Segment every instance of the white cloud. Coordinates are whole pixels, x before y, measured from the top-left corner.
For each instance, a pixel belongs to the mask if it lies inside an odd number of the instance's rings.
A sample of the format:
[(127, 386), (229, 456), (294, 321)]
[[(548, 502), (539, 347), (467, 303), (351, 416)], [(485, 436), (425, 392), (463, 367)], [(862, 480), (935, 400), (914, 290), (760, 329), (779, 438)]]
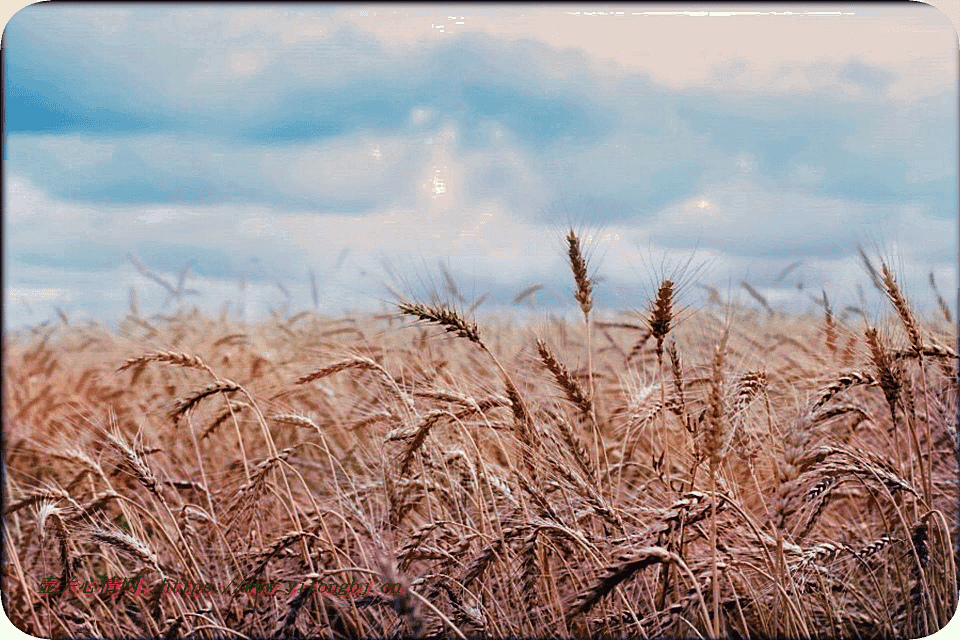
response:
[(410, 119), (413, 124), (417, 126), (422, 126), (428, 123), (433, 118), (433, 113), (431, 109), (417, 108), (411, 111)]
[(773, 190), (756, 182), (746, 175), (704, 189), (702, 195), (666, 206), (651, 226), (651, 232), (665, 238), (671, 238), (671, 244), (697, 244), (745, 256), (772, 255), (832, 255), (849, 252), (858, 243), (866, 242), (870, 234), (882, 228), (899, 230), (907, 244), (917, 251), (917, 258), (932, 252), (940, 259), (947, 253), (955, 251), (955, 221), (938, 218), (929, 209), (919, 204), (870, 204), (835, 198), (816, 197), (801, 189), (796, 190), (780, 188)]
[[(770, 282), (785, 262), (802, 255), (808, 285), (833, 283), (848, 295), (860, 277), (852, 247), (880, 232), (913, 273), (934, 269), (943, 292), (955, 285), (955, 220), (932, 211), (929, 202), (881, 205), (813, 195), (840, 170), (836, 157), (796, 142), (799, 151), (761, 148), (768, 141), (726, 133), (697, 117), (782, 123), (787, 135), (810, 103), (839, 114), (810, 117), (840, 130), (843, 151), (877, 164), (889, 179), (913, 185), (956, 177), (954, 116), (956, 86), (955, 41), (943, 43), (947, 31), (921, 11), (902, 16), (845, 18), (747, 19), (574, 16), (553, 8), (489, 9), (451, 21), (441, 8), (318, 9), (285, 7), (224, 9), (198, 6), (152, 10), (58, 9), (59, 24), (76, 23), (74, 31), (34, 30), (38, 41), (56, 43), (115, 87), (137, 87), (126, 98), (132, 105), (151, 100), (198, 126), (224, 126), (205, 134), (185, 126), (179, 133), (107, 135), (9, 135), (5, 216), (11, 292), (44, 302), (117, 310), (129, 285), (163, 294), (122, 258), (143, 245), (222, 261), (194, 282), (208, 300), (232, 299), (240, 272), (257, 272), (248, 294), (250, 307), (284, 302), (270, 278), (283, 278), (299, 306), (310, 305), (303, 274), (313, 266), (324, 276), (329, 306), (377, 301), (378, 260), (450, 258), (455, 271), (512, 283), (565, 275), (561, 232), (529, 221), (565, 188), (623, 207), (596, 217), (609, 219), (596, 246), (601, 272), (627, 291), (657, 254), (681, 263), (697, 245), (714, 270), (736, 283), (749, 270), (773, 301), (805, 297)], [(371, 126), (301, 143), (240, 143), (236, 130), (301, 116), (292, 94), (314, 96), (334, 80), (364, 85), (386, 78), (425, 93), (401, 104), (386, 134)], [(529, 134), (529, 121), (495, 104), (469, 107), (417, 85), (437, 73), (438, 86), (462, 88), (487, 73), (510, 89), (511, 110), (531, 103), (603, 122), (581, 138), (551, 131)], [(755, 100), (777, 92), (805, 94), (805, 102)], [(351, 250), (351, 265), (334, 275), (334, 261), (343, 249)], [(463, 54), (457, 43), (480, 47), (483, 56)], [(132, 204), (99, 204), (117, 192)], [(376, 85), (364, 99), (387, 100)], [(816, 133), (805, 120), (795, 137)], [(783, 172), (772, 178), (769, 165), (783, 161)], [(168, 205), (144, 205), (137, 199), (170, 200)], [(536, 62), (516, 65), (518, 52)], [(176, 204), (177, 200), (219, 204)]]

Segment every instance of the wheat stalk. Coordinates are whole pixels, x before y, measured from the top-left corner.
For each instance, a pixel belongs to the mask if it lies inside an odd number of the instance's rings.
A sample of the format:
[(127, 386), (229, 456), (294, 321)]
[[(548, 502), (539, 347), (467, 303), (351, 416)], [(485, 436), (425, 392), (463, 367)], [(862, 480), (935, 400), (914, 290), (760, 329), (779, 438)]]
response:
[[(661, 547), (646, 547), (621, 553), (614, 562), (605, 567), (600, 578), (585, 590), (580, 593), (577, 597), (567, 608), (566, 619), (568, 623), (573, 617), (587, 612), (604, 596), (609, 593), (617, 586), (643, 569), (655, 564), (675, 563), (683, 569), (692, 578), (690, 570), (679, 556)], [(709, 620), (705, 607), (702, 595), (697, 587), (705, 620)]]
[[(712, 364), (712, 375), (710, 385), (708, 419), (708, 427), (705, 440), (705, 451), (710, 464), (711, 492), (716, 493), (718, 469), (725, 452), (725, 444), (723, 394), (723, 374), (722, 369), (728, 334), (724, 332), (721, 341), (716, 347)], [(718, 531), (716, 513), (716, 505), (714, 501), (711, 522), (711, 543), (713, 576), (717, 576), (718, 566), (717, 554), (718, 546)], [(720, 634), (719, 606), (720, 602), (719, 581), (713, 580), (713, 623), (712, 634), (717, 638)]]
[(671, 369), (672, 379), (677, 400), (677, 405), (678, 415), (686, 425), (686, 406), (683, 387), (683, 376), (682, 363), (676, 347), (676, 342), (671, 342), (667, 349), (671, 362)]
[(718, 467), (725, 453), (726, 431), (724, 421), (723, 386), (723, 374), (722, 370), (726, 340), (726, 333), (721, 341), (716, 347), (712, 363), (712, 375), (710, 379), (710, 385), (707, 416), (708, 424), (705, 440), (705, 450), (712, 469)]
[(601, 454), (604, 460), (604, 466), (609, 467), (603, 442), (596, 416), (596, 406), (592, 399), (595, 398), (595, 390), (593, 368), (593, 362), (591, 312), (593, 305), (593, 290), (594, 280), (589, 278), (587, 260), (582, 249), (580, 239), (574, 230), (570, 229), (566, 237), (568, 250), (567, 252), (576, 285), (574, 296), (575, 300), (579, 303), (584, 320), (586, 339), (588, 385), (591, 402), (591, 418), (597, 450), (596, 465), (599, 474)]

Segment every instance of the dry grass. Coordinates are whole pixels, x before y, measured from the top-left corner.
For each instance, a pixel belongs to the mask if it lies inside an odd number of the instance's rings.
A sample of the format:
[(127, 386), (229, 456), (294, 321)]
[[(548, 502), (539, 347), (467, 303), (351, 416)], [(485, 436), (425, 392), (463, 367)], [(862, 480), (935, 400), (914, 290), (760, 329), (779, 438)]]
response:
[[(887, 266), (862, 258), (891, 304), (889, 315), (857, 328), (823, 296), (823, 314), (793, 315), (729, 307), (722, 318), (693, 308), (677, 322), (672, 281), (659, 282), (645, 313), (619, 316), (597, 308), (580, 239), (571, 231), (566, 247), (583, 322), (520, 326), (488, 319), (478, 323), (450, 307), (402, 302), (398, 313), (425, 324), (396, 327), (396, 314), (334, 319), (303, 313), (245, 326), (192, 313), (126, 320), (118, 330), (63, 323), (4, 336), (4, 422), (6, 469), (4, 601), (7, 615), (24, 631), (39, 637), (543, 637), (918, 637), (941, 628), (957, 609), (956, 354), (947, 308), (931, 319), (916, 314)], [(46, 577), (84, 582), (102, 577), (142, 578), (146, 594), (114, 596), (40, 591)], [(311, 580), (402, 583), (404, 593), (340, 599), (292, 588)], [(282, 585), (274, 595), (163, 593), (164, 581), (200, 581), (234, 589), (245, 579)]]

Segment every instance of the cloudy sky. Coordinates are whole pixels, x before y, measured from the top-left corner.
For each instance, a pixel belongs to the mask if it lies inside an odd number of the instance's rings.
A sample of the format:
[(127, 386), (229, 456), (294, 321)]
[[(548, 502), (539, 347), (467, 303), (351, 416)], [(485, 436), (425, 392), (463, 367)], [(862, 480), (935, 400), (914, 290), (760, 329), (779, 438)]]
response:
[(923, 4), (751, 6), (749, 16), (714, 4), (681, 16), (648, 5), (590, 6), (308, 6), (93, 5), (74, 7), (37, 4), (16, 13), (5, 30), (4, 321), (8, 329), (55, 318), (58, 307), (72, 318), (115, 319), (127, 313), (132, 288), (143, 316), (177, 308), (158, 278), (176, 289), (182, 276), (182, 302), (216, 313), (227, 300), (252, 320), (269, 308), (312, 309), (311, 270), (321, 311), (376, 309), (396, 291), (422, 296), (444, 288), (444, 269), (457, 282), (466, 307), (488, 292), (482, 311), (507, 306), (525, 286), (545, 285), (527, 304), (573, 309), (572, 280), (563, 259), (563, 231), (572, 224), (590, 238), (600, 306), (612, 310), (644, 308), (657, 278), (687, 269), (686, 299), (694, 305), (707, 298), (702, 283), (756, 306), (739, 284), (746, 279), (776, 306), (805, 310), (824, 289), (836, 307), (857, 304), (861, 284), (872, 312), (882, 309), (857, 256), (857, 244), (891, 261), (918, 307), (934, 309), (928, 272), (953, 306), (957, 284), (957, 34), (946, 15)]

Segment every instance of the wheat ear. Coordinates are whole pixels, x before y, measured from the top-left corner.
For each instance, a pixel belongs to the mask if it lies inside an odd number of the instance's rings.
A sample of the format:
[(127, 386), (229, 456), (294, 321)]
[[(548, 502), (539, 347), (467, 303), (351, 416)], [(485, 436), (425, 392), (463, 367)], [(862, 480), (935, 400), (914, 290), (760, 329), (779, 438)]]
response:
[[(693, 578), (691, 571), (680, 557), (662, 547), (647, 547), (622, 553), (615, 562), (606, 567), (601, 578), (580, 594), (568, 608), (566, 618), (568, 622), (575, 616), (587, 612), (604, 596), (612, 591), (615, 587), (631, 577), (639, 571), (654, 564), (675, 563), (681, 567), (689, 577)], [(710, 622), (702, 595), (696, 587), (700, 596), (701, 610), (705, 618), (705, 622)], [(693, 585), (697, 584), (694, 578)]]
[(179, 424), (180, 418), (197, 406), (200, 402), (206, 398), (221, 392), (226, 393), (233, 393), (241, 390), (241, 386), (228, 380), (222, 380), (201, 389), (179, 400), (170, 411), (169, 416), (173, 420), (175, 425)]
[(180, 367), (199, 369), (207, 372), (216, 379), (216, 374), (199, 357), (192, 355), (167, 351), (154, 352), (156, 353), (147, 354), (129, 359), (117, 369), (117, 373), (136, 367), (142, 366), (152, 362), (160, 362)]
[(878, 274), (875, 268), (861, 245), (857, 244), (857, 249), (864, 266), (868, 273), (875, 287), (882, 292), (884, 291), (884, 287)]
[(593, 283), (589, 277), (587, 263), (582, 251), (579, 239), (575, 231), (571, 229), (566, 236), (568, 247), (568, 255), (577, 288), (574, 293), (575, 300), (580, 304), (581, 310), (586, 318), (590, 313), (593, 303)]
[(587, 419), (592, 419), (592, 407), (591, 400), (584, 392), (579, 383), (571, 377), (566, 367), (555, 358), (543, 341), (538, 339), (536, 345), (542, 362), (552, 375), (557, 384), (564, 393), (569, 401), (576, 406)]
[(430, 413), (422, 422), (420, 426), (414, 434), (401, 457), (399, 476), (401, 477), (405, 475), (414, 456), (417, 450), (422, 446), (425, 441), (430, 429), (442, 418), (448, 416), (456, 418), (452, 413), (442, 410), (438, 410)]
[(295, 381), (295, 384), (306, 384), (335, 374), (349, 369), (370, 370), (374, 370), (383, 371), (381, 365), (368, 358), (362, 357), (354, 357), (332, 363), (318, 369), (302, 376)]
[(822, 291), (824, 306), (825, 332), (825, 342), (828, 350), (834, 359), (836, 359), (837, 353), (837, 332), (832, 308), (825, 290)]
[(567, 423), (562, 419), (555, 421), (564, 441), (571, 452), (577, 465), (590, 481), (596, 484), (597, 480), (594, 469), (590, 464), (589, 456), (581, 439), (575, 434)]
[(652, 335), (653, 334), (648, 328), (641, 336), (639, 340), (635, 344), (627, 356), (626, 361), (628, 363), (640, 353), (645, 345)]
[(488, 355), (500, 372), (504, 382), (506, 394), (509, 400), (515, 419), (515, 425), (521, 442), (528, 446), (522, 453), (530, 474), (535, 474), (531, 453), (540, 443), (522, 397), (507, 372), (497, 359), (481, 340), (477, 324), (468, 322), (454, 310), (441, 306), (428, 306), (417, 303), (400, 302), (397, 306), (401, 313), (418, 318), (423, 321), (439, 325), (447, 331), (472, 342)]
[(401, 313), (416, 317), (423, 321), (440, 325), (447, 331), (469, 340), (486, 350), (485, 346), (481, 340), (477, 324), (468, 322), (454, 310), (441, 306), (428, 306), (417, 303), (400, 302), (397, 306)]
[(91, 539), (115, 548), (160, 572), (160, 568), (157, 554), (150, 549), (145, 543), (131, 535), (118, 531), (109, 531), (101, 529), (92, 529), (87, 532)]
[(898, 373), (892, 366), (892, 362), (882, 345), (876, 327), (868, 327), (865, 331), (865, 337), (871, 353), (871, 358), (878, 375), (879, 383), (884, 392), (892, 414), (891, 419), (896, 423), (895, 407), (898, 402), (901, 385)]
[(852, 371), (843, 372), (838, 375), (837, 379), (830, 384), (821, 392), (821, 396), (814, 404), (809, 411), (809, 415), (813, 415), (816, 411), (836, 395), (845, 390), (854, 386), (863, 385), (873, 385), (878, 383), (873, 375), (866, 371), (860, 370), (850, 370)]
[(165, 498), (157, 479), (149, 466), (139, 453), (124, 440), (112, 415), (111, 420), (114, 427), (112, 431), (103, 431), (109, 446), (118, 454), (140, 484), (157, 497), (161, 502), (165, 503)]
[(71, 570), (68, 546), (69, 536), (63, 517), (63, 510), (50, 501), (41, 506), (38, 512), (38, 532), (42, 540), (45, 536), (46, 522), (51, 521), (55, 536), (58, 542), (59, 552), (59, 558), (61, 566), (61, 584), (60, 594), (67, 589), (71, 580)]
[(938, 290), (932, 270), (929, 274), (929, 283), (936, 296), (938, 304), (945, 319), (948, 324), (953, 324), (952, 314), (949, 307), (949, 306)]
[(881, 263), (882, 281), (886, 292), (908, 334), (912, 346), (917, 353), (921, 353), (923, 350), (922, 339), (915, 319), (909, 305), (896, 282), (892, 273), (886, 264)]
[(773, 315), (773, 310), (770, 306), (766, 298), (761, 294), (752, 286), (747, 281), (741, 281), (741, 285), (747, 292), (747, 293), (763, 306), (763, 307), (769, 314)]
[(663, 346), (664, 339), (671, 329), (671, 323), (673, 319), (672, 309), (674, 292), (674, 283), (669, 280), (664, 280), (659, 287), (655, 304), (648, 323), (651, 335), (656, 339), (656, 351), (659, 364), (662, 364)]

